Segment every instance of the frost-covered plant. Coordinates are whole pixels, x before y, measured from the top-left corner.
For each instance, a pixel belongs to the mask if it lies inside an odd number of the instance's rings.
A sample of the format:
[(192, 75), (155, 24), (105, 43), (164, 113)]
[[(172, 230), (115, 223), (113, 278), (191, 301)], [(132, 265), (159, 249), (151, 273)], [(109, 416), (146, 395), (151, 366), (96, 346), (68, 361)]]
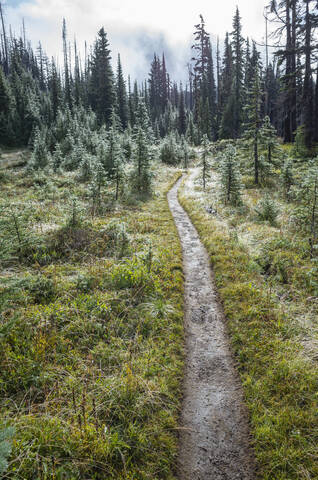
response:
[(51, 158), (51, 166), (54, 172), (57, 172), (60, 168), (62, 164), (63, 160), (63, 155), (60, 144), (58, 142), (55, 146), (55, 149), (53, 154)]
[(122, 135), (121, 142), (121, 144), (123, 153), (126, 160), (129, 161), (131, 160), (133, 150), (131, 134), (131, 129), (129, 128), (128, 127)]
[(105, 170), (103, 166), (99, 161), (94, 164), (93, 176), (88, 188), (92, 204), (92, 212), (93, 216), (99, 211), (101, 206), (102, 192), (102, 188), (106, 183), (106, 174)]
[(273, 227), (276, 223), (276, 221), (279, 213), (279, 209), (276, 203), (271, 197), (268, 193), (264, 195), (264, 196), (258, 203), (256, 207), (255, 206), (255, 211), (259, 220), (262, 221), (268, 221)]
[(129, 248), (130, 241), (130, 237), (127, 231), (127, 224), (116, 219), (112, 219), (107, 225), (103, 231), (107, 236), (112, 248), (116, 250), (117, 254), (121, 257), (126, 254)]
[(289, 201), (291, 193), (291, 188), (294, 184), (293, 164), (291, 159), (287, 159), (284, 163), (281, 174), (280, 178), (285, 198)]
[(16, 205), (3, 206), (0, 210), (0, 260), (5, 261), (11, 260), (17, 258), (21, 261), (24, 253), (31, 243), (34, 243), (29, 230), (31, 211), (25, 204), (14, 204)]
[(259, 157), (258, 164), (258, 168), (260, 180), (262, 184), (267, 183), (271, 177), (272, 173), (272, 165), (264, 155), (260, 155)]
[(10, 427), (0, 430), (0, 474), (4, 474), (6, 471), (8, 467), (8, 459), (11, 453), (12, 448), (11, 445), (12, 438), (14, 434), (14, 429)]
[(275, 128), (271, 123), (269, 116), (266, 116), (263, 121), (260, 131), (260, 142), (262, 147), (265, 148), (266, 152), (267, 162), (272, 163), (276, 155), (279, 150), (279, 144), (277, 136), (277, 132)]
[(34, 169), (36, 170), (44, 168), (48, 165), (49, 161), (49, 154), (46, 142), (46, 134), (45, 130), (40, 130), (37, 126), (34, 137), (33, 150), (28, 166), (30, 169)]
[(202, 175), (203, 188), (205, 191), (207, 181), (210, 175), (209, 171), (211, 166), (210, 167), (209, 156), (209, 140), (207, 135), (206, 134), (202, 136), (201, 147), (201, 160), (200, 164)]
[(148, 138), (142, 128), (138, 128), (137, 133), (135, 137), (133, 155), (133, 167), (131, 173), (130, 179), (132, 188), (132, 191), (141, 194), (149, 194), (151, 191), (153, 174), (151, 169), (151, 165), (153, 156), (152, 150), (149, 144)]
[(81, 180), (85, 181), (89, 180), (92, 176), (94, 168), (94, 157), (87, 153), (85, 153), (82, 158), (79, 168), (79, 176)]
[(236, 149), (230, 145), (226, 149), (222, 155), (219, 167), (221, 188), (221, 196), (225, 204), (239, 205), (241, 202), (241, 177), (239, 167), (239, 162)]
[(67, 217), (66, 226), (70, 228), (77, 228), (81, 226), (83, 221), (83, 209), (79, 202), (77, 197), (73, 196), (70, 203), (67, 208)]
[[(298, 203), (294, 213), (294, 216), (297, 222), (302, 226), (304, 230), (310, 234), (309, 242), (310, 244), (311, 256), (316, 247), (318, 236), (318, 166), (314, 161), (305, 174), (300, 184), (296, 187), (295, 187), (293, 192)], [(318, 161), (317, 157), (316, 162)]]
[(307, 157), (308, 155), (308, 150), (306, 146), (305, 139), (305, 127), (306, 126), (302, 125), (297, 128), (293, 148), (293, 154), (298, 157)]
[(182, 135), (181, 139), (181, 143), (180, 148), (182, 156), (183, 164), (184, 167), (187, 171), (189, 164), (190, 152), (188, 144), (184, 136)]
[(171, 132), (163, 141), (160, 150), (160, 160), (164, 163), (170, 165), (176, 165), (181, 162), (182, 152), (180, 147), (177, 143), (175, 135)]

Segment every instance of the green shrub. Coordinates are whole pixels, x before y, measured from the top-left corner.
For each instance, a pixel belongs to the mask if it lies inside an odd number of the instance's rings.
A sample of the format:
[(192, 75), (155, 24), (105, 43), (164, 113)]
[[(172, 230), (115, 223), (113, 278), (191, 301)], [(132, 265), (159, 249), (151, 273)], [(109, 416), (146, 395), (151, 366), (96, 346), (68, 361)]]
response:
[(127, 231), (127, 224), (116, 219), (112, 219), (106, 226), (106, 227), (101, 231), (107, 235), (108, 243), (112, 251), (116, 252), (119, 257), (121, 257), (128, 253), (131, 239)]
[(56, 290), (54, 282), (50, 279), (42, 275), (39, 275), (35, 277), (31, 277), (30, 281), (26, 283), (22, 282), (22, 283), (31, 295), (35, 302), (36, 303), (46, 303), (51, 301), (55, 298)]
[(168, 164), (169, 165), (176, 165), (180, 163), (183, 156), (182, 152), (179, 145), (177, 144), (175, 136), (176, 135), (170, 134), (162, 143), (160, 150), (160, 160), (164, 163)]
[(154, 289), (154, 283), (151, 276), (148, 271), (147, 266), (143, 263), (136, 257), (132, 259), (124, 262), (114, 267), (111, 276), (111, 280), (114, 287), (118, 289), (124, 289), (129, 288), (134, 289), (139, 296), (143, 296), (143, 294), (152, 292)]
[(268, 221), (272, 226), (276, 225), (276, 221), (279, 213), (279, 210), (277, 205), (271, 198), (269, 194), (266, 194), (258, 203), (255, 209), (257, 216), (260, 221)]
[(10, 456), (12, 448), (11, 445), (11, 441), (14, 433), (14, 429), (12, 428), (6, 428), (0, 430), (0, 474), (2, 474), (6, 472), (8, 465), (8, 457)]
[(79, 292), (83, 293), (87, 293), (93, 290), (96, 285), (96, 280), (93, 276), (85, 275), (82, 274), (77, 277), (76, 287)]

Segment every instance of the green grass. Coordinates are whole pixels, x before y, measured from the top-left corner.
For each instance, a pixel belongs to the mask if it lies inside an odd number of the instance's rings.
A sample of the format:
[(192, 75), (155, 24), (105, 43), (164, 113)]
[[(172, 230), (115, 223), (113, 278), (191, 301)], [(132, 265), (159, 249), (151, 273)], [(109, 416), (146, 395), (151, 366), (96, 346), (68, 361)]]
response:
[[(220, 297), (227, 317), (230, 336), (242, 381), (247, 405), (249, 409), (254, 448), (258, 464), (259, 478), (269, 480), (318, 479), (318, 387), (317, 364), (305, 347), (304, 338), (316, 334), (305, 330), (298, 317), (305, 314), (310, 304), (307, 300), (316, 293), (314, 286), (306, 280), (310, 262), (305, 249), (301, 249), (301, 237), (293, 238), (294, 234), (285, 228), (261, 224), (251, 215), (248, 204), (253, 205), (261, 194), (258, 190), (244, 192), (244, 209), (225, 209), (218, 204), (218, 215), (213, 217), (205, 212), (203, 203), (212, 204), (214, 187), (208, 191), (202, 203), (201, 189), (198, 185), (192, 194), (187, 188), (180, 195), (180, 201), (190, 216), (210, 256)], [(267, 245), (268, 257), (265, 261), (265, 254), (262, 250)], [(310, 305), (313, 312), (317, 306)]]
[[(173, 479), (177, 447), (177, 424), (181, 394), (180, 388), (183, 362), (183, 281), (181, 252), (177, 233), (167, 204), (166, 191), (181, 173), (171, 168), (157, 175), (155, 195), (144, 202), (123, 198), (122, 203), (114, 204), (111, 192), (106, 192), (102, 215), (91, 218), (86, 184), (79, 184), (73, 175), (53, 176), (50, 182), (41, 176), (28, 176), (22, 171), (11, 173), (3, 185), (0, 205), (16, 204), (30, 213), (21, 219), (25, 241), (17, 255), (14, 237), (10, 245), (0, 243), (7, 253), (1, 257), (3, 273), (0, 278), (0, 430), (8, 426), (14, 427), (12, 449), (5, 478), (12, 479), (150, 479)], [(70, 227), (70, 192), (77, 196), (79, 208), (79, 225)], [(125, 226), (125, 241), (114, 235), (114, 222)]]

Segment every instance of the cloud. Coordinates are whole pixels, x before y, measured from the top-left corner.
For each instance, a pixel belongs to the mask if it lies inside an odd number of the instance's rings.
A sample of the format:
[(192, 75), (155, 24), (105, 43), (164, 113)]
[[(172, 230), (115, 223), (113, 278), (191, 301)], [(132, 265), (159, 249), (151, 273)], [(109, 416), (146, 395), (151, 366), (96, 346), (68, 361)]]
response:
[(266, 0), (227, 0), (222, 2), (210, 0), (198, 0), (194, 2), (163, 0), (152, 2), (148, 0), (90, 0), (7, 0), (6, 7), (8, 19), (18, 34), (23, 17), (26, 24), (28, 36), (35, 45), (40, 38), (44, 48), (50, 56), (57, 56), (61, 58), (61, 26), (63, 17), (66, 18), (69, 35), (69, 40), (73, 40), (75, 33), (81, 50), (85, 41), (92, 43), (99, 28), (103, 25), (108, 33), (114, 59), (120, 51), (125, 71), (138, 79), (144, 78), (149, 69), (149, 63), (154, 51), (160, 54), (164, 49), (172, 77), (184, 80), (186, 72), (186, 64), (191, 55), (190, 48), (193, 26), (198, 20), (198, 15), (202, 12), (207, 24), (207, 30), (214, 36), (219, 35), (223, 37), (225, 32), (232, 30), (232, 19), (237, 3), (243, 20), (244, 33), (261, 41), (264, 28), (262, 15)]

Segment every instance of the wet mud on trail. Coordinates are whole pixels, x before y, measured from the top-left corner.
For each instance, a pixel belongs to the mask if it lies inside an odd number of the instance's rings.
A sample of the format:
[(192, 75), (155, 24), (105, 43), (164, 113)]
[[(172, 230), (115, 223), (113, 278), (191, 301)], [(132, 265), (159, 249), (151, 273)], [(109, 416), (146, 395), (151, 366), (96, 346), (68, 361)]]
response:
[(184, 480), (255, 480), (254, 461), (250, 443), (247, 412), (243, 402), (243, 396), (240, 382), (232, 357), (223, 311), (218, 299), (208, 255), (189, 217), (179, 203), (177, 195), (182, 179), (180, 179), (169, 192), (168, 197), (169, 205), (177, 227), (182, 245), (185, 282), (185, 320), (186, 360), (184, 376), (184, 396), (181, 416), (180, 441), (178, 465), (178, 479)]

